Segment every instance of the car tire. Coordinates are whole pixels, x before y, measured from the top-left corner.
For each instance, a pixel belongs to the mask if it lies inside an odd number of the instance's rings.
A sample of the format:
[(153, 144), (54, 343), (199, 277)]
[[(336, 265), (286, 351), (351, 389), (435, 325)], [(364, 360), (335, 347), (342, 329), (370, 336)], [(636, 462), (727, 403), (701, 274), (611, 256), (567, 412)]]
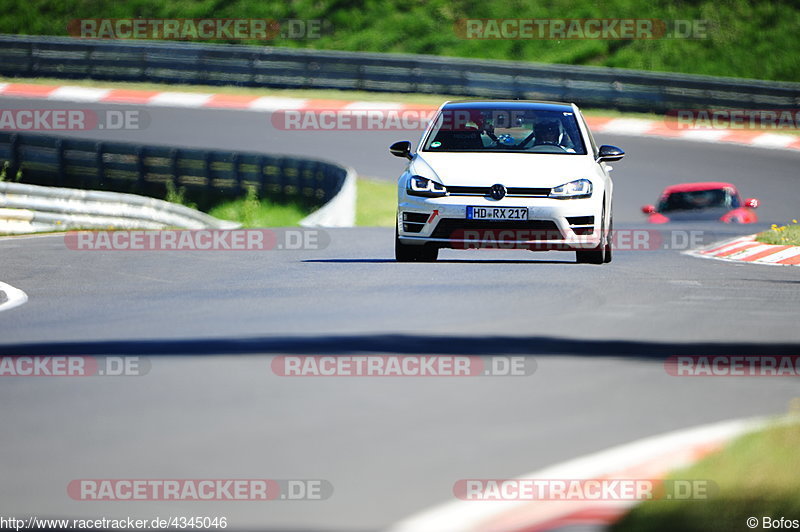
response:
[[(576, 250), (576, 262), (580, 264), (602, 264), (606, 262), (606, 252), (608, 247), (610, 247), (608, 240), (604, 240), (605, 236), (605, 213), (603, 212), (601, 220), (601, 228), (600, 232), (601, 238), (599, 245), (594, 248)], [(610, 261), (610, 257), (609, 255), (608, 261)]]
[(613, 230), (613, 214), (610, 220), (608, 234), (606, 242), (605, 250), (604, 263), (610, 263), (612, 260), (612, 252)]
[(395, 258), (397, 262), (435, 262), (438, 257), (439, 248), (429, 244), (423, 245), (406, 245), (402, 243), (398, 237), (396, 229), (395, 242)]

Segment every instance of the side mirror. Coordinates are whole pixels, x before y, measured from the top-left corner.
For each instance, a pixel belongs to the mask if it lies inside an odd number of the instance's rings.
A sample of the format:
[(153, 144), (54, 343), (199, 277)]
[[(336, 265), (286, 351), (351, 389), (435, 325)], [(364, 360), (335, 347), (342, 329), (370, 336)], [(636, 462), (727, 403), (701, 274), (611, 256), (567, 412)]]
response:
[(390, 153), (395, 156), (400, 157), (406, 158), (410, 160), (412, 159), (411, 152), (411, 141), (398, 141), (391, 145), (389, 148)]
[(597, 158), (597, 161), (600, 162), (600, 161), (611, 162), (620, 160), (624, 157), (625, 153), (623, 150), (615, 146), (607, 145), (603, 145), (599, 147)]
[(759, 200), (754, 198), (749, 198), (745, 200), (744, 205), (749, 208), (756, 209), (759, 205)]
[(646, 205), (641, 208), (641, 211), (645, 214), (655, 214), (656, 210), (654, 205)]

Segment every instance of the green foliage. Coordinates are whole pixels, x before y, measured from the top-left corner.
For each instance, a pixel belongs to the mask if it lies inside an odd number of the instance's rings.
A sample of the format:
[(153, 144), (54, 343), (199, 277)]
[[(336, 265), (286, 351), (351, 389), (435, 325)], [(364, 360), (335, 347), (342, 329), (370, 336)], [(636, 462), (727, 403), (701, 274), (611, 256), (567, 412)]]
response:
[(681, 499), (648, 501), (636, 507), (620, 521), (609, 528), (613, 532), (669, 532), (678, 531), (695, 532), (747, 530), (746, 522), (749, 517), (757, 517), (760, 530), (762, 517), (796, 519), (800, 513), (800, 483), (798, 473), (797, 449), (800, 444), (800, 424), (773, 425), (765, 430), (743, 436), (735, 440), (720, 452), (713, 454), (684, 470), (675, 472), (668, 477), (674, 480), (712, 480), (719, 490), (710, 490), (706, 500)]
[(758, 234), (755, 240), (762, 243), (774, 245), (800, 245), (800, 225), (796, 219), (790, 224), (780, 226), (773, 224), (771, 229)]
[(197, 205), (187, 200), (185, 196), (186, 195), (186, 191), (185, 187), (176, 188), (172, 181), (166, 181), (166, 192), (165, 201), (182, 205), (191, 208), (196, 209)]
[(268, 200), (260, 200), (254, 188), (250, 188), (244, 197), (218, 205), (209, 210), (209, 214), (217, 218), (241, 223), (244, 228), (269, 227), (279, 227), (296, 226), (302, 218), (309, 214), (309, 208), (297, 203), (278, 204)]

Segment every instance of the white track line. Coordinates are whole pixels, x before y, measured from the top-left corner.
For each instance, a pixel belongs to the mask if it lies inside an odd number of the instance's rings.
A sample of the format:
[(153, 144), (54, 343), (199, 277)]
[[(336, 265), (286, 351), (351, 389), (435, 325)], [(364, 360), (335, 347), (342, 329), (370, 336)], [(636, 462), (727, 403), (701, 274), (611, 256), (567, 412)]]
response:
[(6, 297), (5, 301), (0, 303), (0, 311), (8, 310), (23, 304), (28, 301), (28, 296), (21, 290), (0, 281), (0, 292), (4, 293)]
[[(763, 426), (767, 422), (767, 418), (751, 418), (716, 423), (647, 438), (582, 457), (518, 477), (523, 479), (538, 478), (594, 478), (630, 468), (676, 449), (697, 447), (715, 442), (723, 442)], [(404, 519), (390, 528), (388, 532), (478, 532), (478, 527), (487, 525), (494, 518), (498, 518), (504, 513), (524, 505), (538, 504), (530, 501), (486, 501), (474, 502), (457, 500), (437, 506)]]
[(0, 236), (0, 242), (5, 241), (38, 238), (43, 238), (56, 237), (63, 238), (66, 232), (50, 232), (48, 233), (36, 233), (12, 235), (4, 235)]

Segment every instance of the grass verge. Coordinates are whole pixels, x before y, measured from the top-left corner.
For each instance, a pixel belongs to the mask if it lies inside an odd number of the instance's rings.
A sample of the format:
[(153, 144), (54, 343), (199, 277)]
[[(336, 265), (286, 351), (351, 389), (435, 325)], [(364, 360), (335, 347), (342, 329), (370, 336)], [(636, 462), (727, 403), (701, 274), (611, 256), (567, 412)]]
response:
[(357, 185), (357, 195), (356, 226), (363, 226), (394, 227), (397, 207), (397, 184), (393, 181), (382, 181), (366, 178), (359, 178)]
[[(308, 209), (299, 204), (279, 204), (264, 200), (259, 200), (252, 195), (247, 197), (223, 203), (211, 209), (208, 214), (217, 218), (238, 222), (247, 227), (296, 226), (303, 218), (309, 214)], [(396, 183), (367, 178), (359, 178), (357, 184), (356, 226), (367, 226), (392, 227), (395, 221), (396, 203)]]
[(793, 220), (791, 224), (783, 226), (772, 225), (771, 229), (758, 234), (755, 240), (762, 243), (776, 245), (793, 245), (800, 246), (800, 225), (797, 220)]
[(738, 438), (721, 451), (684, 470), (673, 473), (669, 478), (692, 480), (697, 479), (712, 480), (719, 488), (718, 494), (706, 500), (652, 500), (637, 506), (620, 521), (611, 528), (612, 532), (629, 532), (718, 531), (747, 530), (747, 518), (756, 517), (759, 523), (757, 528), (762, 529), (762, 517), (800, 519), (800, 462), (797, 457), (800, 446), (800, 424), (780, 424)]
[(260, 200), (253, 194), (248, 194), (246, 197), (222, 203), (211, 209), (208, 214), (220, 219), (238, 222), (246, 228), (295, 226), (308, 214), (308, 209), (296, 203), (280, 204), (267, 200)]

